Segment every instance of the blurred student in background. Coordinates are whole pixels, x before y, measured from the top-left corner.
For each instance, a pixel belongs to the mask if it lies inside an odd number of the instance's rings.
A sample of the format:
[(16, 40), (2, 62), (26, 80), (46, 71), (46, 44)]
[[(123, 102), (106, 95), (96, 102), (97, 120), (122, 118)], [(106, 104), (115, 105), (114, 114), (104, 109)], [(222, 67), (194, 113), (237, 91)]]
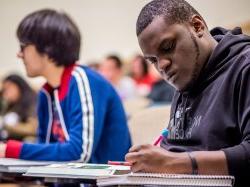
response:
[(151, 90), (152, 85), (154, 81), (154, 77), (150, 73), (148, 64), (142, 55), (136, 55), (132, 60), (130, 64), (131, 64), (130, 74), (133, 80), (135, 81), (136, 85), (136, 89), (139, 96), (145, 96), (149, 94)]
[(125, 114), (119, 97), (109, 83), (98, 74), (89, 68), (75, 64), (79, 58), (81, 37), (77, 27), (67, 14), (48, 9), (44, 9), (32, 13), (25, 17), (18, 26), (17, 34), (20, 44), (20, 51), (17, 56), (22, 59), (29, 77), (43, 76), (48, 82), (42, 87), (39, 93), (38, 110), (38, 116), (39, 126), (38, 139), (39, 143), (35, 144), (29, 144), (17, 141), (10, 140), (5, 144), (0, 144), (0, 156), (5, 157), (33, 160), (64, 161), (76, 160), (84, 162), (99, 163), (105, 163), (109, 160), (124, 160), (124, 156), (131, 144)]
[(87, 63), (88, 65), (87, 66), (93, 70), (97, 71), (98, 73), (100, 68), (100, 63), (97, 61), (91, 61)]
[(1, 140), (11, 139), (31, 141), (34, 141), (35, 139), (37, 127), (36, 108), (36, 100), (37, 96), (35, 92), (24, 79), (20, 76), (16, 74), (12, 74), (3, 79), (2, 83), (1, 98), (2, 99), (0, 127), (1, 127), (0, 136)]
[(136, 90), (135, 83), (130, 77), (126, 76), (124, 76), (123, 69), (123, 65), (121, 60), (118, 56), (114, 55), (108, 55), (101, 64), (100, 68), (100, 72), (115, 88), (119, 95), (123, 101), (129, 99), (134, 98), (136, 95)]
[(150, 99), (152, 105), (157, 104), (170, 104), (174, 95), (174, 91), (175, 91), (174, 87), (172, 86), (162, 78), (159, 72), (152, 66), (151, 65), (150, 71), (153, 77), (154, 77), (154, 81), (152, 85), (152, 87), (148, 95), (147, 96), (148, 99)]

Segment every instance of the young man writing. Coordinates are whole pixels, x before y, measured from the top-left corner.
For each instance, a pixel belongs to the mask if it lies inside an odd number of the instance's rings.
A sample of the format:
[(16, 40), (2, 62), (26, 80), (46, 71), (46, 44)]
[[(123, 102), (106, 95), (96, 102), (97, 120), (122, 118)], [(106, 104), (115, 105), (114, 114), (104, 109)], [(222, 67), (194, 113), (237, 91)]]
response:
[(169, 125), (168, 126), (169, 134), (162, 142), (160, 147), (145, 145), (132, 147), (126, 156), (126, 160), (132, 163), (132, 171), (160, 172), (173, 173), (234, 175), (236, 179), (236, 186), (243, 186), (249, 177), (250, 161), (250, 94), (250, 37), (243, 35), (239, 27), (231, 31), (221, 28), (216, 28), (209, 32), (205, 21), (195, 9), (184, 0), (153, 0), (142, 9), (137, 21), (137, 33), (139, 44), (146, 59), (152, 63), (166, 81), (173, 85), (177, 90), (173, 100)]

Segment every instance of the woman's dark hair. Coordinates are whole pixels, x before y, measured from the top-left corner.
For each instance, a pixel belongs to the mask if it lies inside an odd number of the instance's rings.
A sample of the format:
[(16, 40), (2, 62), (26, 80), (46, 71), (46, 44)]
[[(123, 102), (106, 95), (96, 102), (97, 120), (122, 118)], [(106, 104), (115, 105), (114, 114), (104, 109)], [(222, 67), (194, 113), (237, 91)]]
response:
[(111, 60), (113, 61), (117, 69), (122, 69), (123, 64), (119, 56), (114, 54), (110, 55), (109, 54), (106, 58), (106, 59)]
[(144, 57), (142, 55), (138, 55), (134, 58), (139, 60), (141, 64), (143, 69), (142, 68), (143, 72), (143, 76), (146, 76), (147, 75), (149, 71), (148, 68), (148, 64)]
[(36, 96), (37, 96), (35, 92), (24, 79), (20, 76), (16, 74), (12, 74), (3, 79), (3, 83), (8, 82), (6, 81), (13, 83), (17, 86), (19, 90), (20, 96), (17, 102), (13, 103), (9, 103), (7, 107), (6, 112), (11, 112), (11, 111), (15, 112), (19, 115), (20, 119), (21, 122), (25, 122), (27, 121), (29, 117), (34, 116), (36, 107)]
[(28, 15), (22, 20), (17, 29), (17, 36), (21, 44), (25, 45), (32, 44), (36, 47), (37, 51), (42, 54), (46, 54), (59, 66), (68, 66), (75, 63), (79, 59), (80, 47), (81, 38), (80, 33), (77, 27), (70, 17), (65, 13), (58, 12), (54, 10), (48, 9), (44, 9), (42, 10), (36, 11)]

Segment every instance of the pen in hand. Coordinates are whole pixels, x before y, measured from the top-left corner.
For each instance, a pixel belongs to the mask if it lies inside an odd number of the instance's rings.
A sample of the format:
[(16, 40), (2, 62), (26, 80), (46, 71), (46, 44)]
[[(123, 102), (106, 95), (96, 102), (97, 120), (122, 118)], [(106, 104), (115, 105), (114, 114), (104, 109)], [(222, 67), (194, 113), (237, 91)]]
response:
[(155, 141), (153, 144), (153, 145), (157, 146), (162, 140), (163, 138), (168, 136), (168, 130), (166, 129), (164, 129), (161, 134)]
[[(153, 144), (155, 146), (157, 146), (161, 141), (165, 136), (166, 138), (168, 134), (168, 130), (166, 129), (164, 129), (161, 134), (155, 141)], [(108, 161), (108, 164), (111, 165), (117, 165), (130, 166), (133, 164), (129, 162), (115, 161)]]
[(129, 162), (115, 161), (108, 161), (108, 165), (120, 165), (127, 166), (131, 166), (131, 163)]

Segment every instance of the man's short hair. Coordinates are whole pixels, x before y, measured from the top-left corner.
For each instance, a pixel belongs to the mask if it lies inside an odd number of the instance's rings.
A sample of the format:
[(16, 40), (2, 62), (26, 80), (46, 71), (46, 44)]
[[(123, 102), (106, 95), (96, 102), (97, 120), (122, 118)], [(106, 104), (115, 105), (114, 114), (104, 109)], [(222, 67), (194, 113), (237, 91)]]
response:
[(119, 57), (116, 55), (109, 55), (105, 58), (108, 60), (112, 60), (114, 63), (117, 69), (122, 69), (122, 67), (123, 65), (121, 60), (120, 57)]
[(196, 14), (200, 16), (201, 17), (199, 13), (188, 3), (184, 0), (153, 0), (144, 6), (141, 11), (138, 17), (136, 25), (136, 32), (138, 37), (142, 31), (154, 20), (154, 18), (163, 16), (167, 22), (171, 24), (176, 23), (182, 23), (188, 21), (191, 17), (192, 15)]
[(20, 42), (26, 44), (33, 44), (36, 48), (39, 53), (43, 54), (47, 54), (49, 58), (55, 61), (56, 65), (61, 66), (68, 66), (75, 63), (79, 58), (81, 38), (80, 33), (77, 27), (70, 17), (65, 13), (58, 12), (54, 10), (48, 9), (44, 9), (42, 10), (36, 11), (26, 16), (21, 22), (18, 27), (17, 32), (17, 36)]

